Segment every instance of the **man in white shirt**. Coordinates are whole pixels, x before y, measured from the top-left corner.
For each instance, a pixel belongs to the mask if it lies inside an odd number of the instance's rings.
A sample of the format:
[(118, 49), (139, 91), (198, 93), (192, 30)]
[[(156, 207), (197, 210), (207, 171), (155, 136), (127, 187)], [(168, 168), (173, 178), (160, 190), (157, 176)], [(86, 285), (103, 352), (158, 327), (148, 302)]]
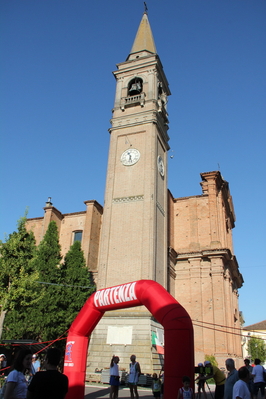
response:
[(251, 397), (247, 384), (247, 383), (249, 380), (249, 370), (244, 366), (238, 370), (238, 374), (239, 380), (234, 384), (233, 389), (233, 399), (250, 399)]

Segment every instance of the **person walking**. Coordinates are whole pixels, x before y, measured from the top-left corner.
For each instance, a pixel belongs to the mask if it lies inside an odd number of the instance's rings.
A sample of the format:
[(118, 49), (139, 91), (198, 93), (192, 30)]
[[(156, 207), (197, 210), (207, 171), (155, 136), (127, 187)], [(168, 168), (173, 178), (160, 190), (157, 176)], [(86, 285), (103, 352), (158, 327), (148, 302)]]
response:
[(265, 371), (263, 366), (260, 365), (261, 361), (257, 357), (254, 361), (255, 366), (254, 366), (252, 371), (252, 375), (254, 379), (254, 399), (257, 399), (257, 396), (260, 389), (261, 395), (261, 399), (264, 399), (265, 395), (265, 384), (263, 374), (264, 370)]
[(228, 370), (228, 374), (226, 380), (225, 379), (224, 395), (224, 399), (232, 399), (233, 391), (233, 387), (236, 381), (238, 381), (239, 377), (238, 376), (238, 372), (235, 367), (235, 363), (233, 359), (232, 358), (228, 358), (225, 362), (226, 369)]
[(237, 381), (236, 382), (233, 387), (233, 391), (232, 395), (233, 399), (250, 399), (250, 393), (248, 388), (247, 383), (249, 380), (249, 373), (248, 369), (244, 366), (238, 370), (238, 374), (239, 380)]
[(118, 391), (120, 383), (119, 379), (120, 379), (119, 373), (119, 369), (118, 364), (120, 359), (119, 358), (119, 357), (114, 355), (111, 360), (110, 367), (110, 399), (117, 399), (118, 397)]
[(64, 399), (68, 391), (68, 377), (58, 371), (58, 366), (62, 357), (61, 352), (58, 348), (49, 348), (47, 351), (46, 357), (44, 361), (44, 367), (46, 371), (37, 372), (33, 377), (29, 385), (28, 390), (27, 399)]
[(137, 388), (137, 384), (141, 373), (141, 369), (139, 364), (136, 360), (136, 356), (135, 355), (131, 355), (130, 359), (131, 361), (129, 368), (130, 366), (130, 372), (128, 378), (128, 385), (130, 389), (130, 393), (131, 399), (135, 399), (133, 398), (139, 399), (139, 396)]
[(26, 371), (31, 370), (32, 360), (32, 354), (30, 349), (21, 349), (17, 354), (15, 358), (14, 363), (8, 376), (6, 382), (4, 390), (4, 399), (26, 399), (27, 395), (27, 386), (28, 388), (27, 381), (25, 375)]

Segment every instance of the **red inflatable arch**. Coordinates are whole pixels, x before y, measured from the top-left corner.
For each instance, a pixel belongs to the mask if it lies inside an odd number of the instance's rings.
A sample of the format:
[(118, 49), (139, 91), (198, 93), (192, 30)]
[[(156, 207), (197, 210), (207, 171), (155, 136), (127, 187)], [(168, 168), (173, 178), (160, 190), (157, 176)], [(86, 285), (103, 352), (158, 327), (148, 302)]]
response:
[(150, 280), (142, 280), (100, 290), (91, 295), (88, 299), (72, 324), (67, 339), (64, 366), (64, 373), (69, 377), (69, 389), (66, 399), (84, 399), (87, 353), (90, 335), (95, 327), (106, 311), (132, 307), (143, 305), (150, 311), (155, 318), (164, 328), (165, 345), (164, 350), (164, 360), (165, 384), (164, 399), (172, 399), (177, 397), (178, 388), (182, 386), (182, 378), (185, 374), (190, 377), (192, 382), (194, 379), (194, 349), (193, 328), (191, 320), (187, 312), (161, 285), (154, 281)]

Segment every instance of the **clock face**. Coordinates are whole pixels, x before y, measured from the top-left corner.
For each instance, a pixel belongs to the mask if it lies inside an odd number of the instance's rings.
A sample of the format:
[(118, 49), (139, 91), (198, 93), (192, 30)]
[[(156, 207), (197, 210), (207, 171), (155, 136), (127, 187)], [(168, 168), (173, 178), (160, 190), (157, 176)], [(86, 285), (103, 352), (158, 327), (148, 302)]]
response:
[(157, 159), (157, 164), (158, 170), (161, 176), (164, 177), (164, 173), (165, 173), (163, 160), (161, 156), (159, 155)]
[(131, 149), (131, 148), (127, 150), (123, 152), (123, 153), (121, 156), (121, 160), (122, 164), (126, 166), (130, 166), (136, 164), (140, 158), (140, 152), (136, 149)]

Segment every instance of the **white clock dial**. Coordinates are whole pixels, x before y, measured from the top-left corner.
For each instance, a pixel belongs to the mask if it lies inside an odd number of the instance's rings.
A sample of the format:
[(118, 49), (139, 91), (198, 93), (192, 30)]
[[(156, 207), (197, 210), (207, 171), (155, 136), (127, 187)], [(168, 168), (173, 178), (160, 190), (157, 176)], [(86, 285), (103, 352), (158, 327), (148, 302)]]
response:
[(136, 164), (140, 158), (140, 152), (136, 149), (131, 149), (131, 148), (127, 150), (123, 152), (123, 153), (121, 156), (121, 160), (122, 164), (126, 166), (130, 166)]
[(161, 176), (164, 177), (165, 169), (164, 170), (164, 165), (162, 157), (159, 155), (157, 159), (157, 164), (158, 170)]

